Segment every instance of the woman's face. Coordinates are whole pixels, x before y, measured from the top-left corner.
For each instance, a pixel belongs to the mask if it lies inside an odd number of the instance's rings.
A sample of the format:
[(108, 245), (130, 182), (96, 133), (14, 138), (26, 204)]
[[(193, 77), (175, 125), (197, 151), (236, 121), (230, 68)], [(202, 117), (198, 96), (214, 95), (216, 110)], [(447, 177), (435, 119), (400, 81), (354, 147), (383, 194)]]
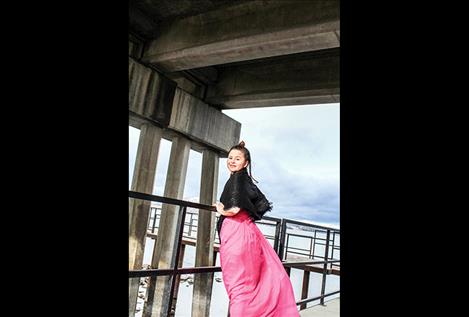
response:
[(248, 160), (247, 162), (245, 158), (243, 152), (239, 150), (234, 149), (229, 152), (227, 162), (227, 166), (230, 172), (232, 173), (238, 171), (242, 169), (248, 165)]

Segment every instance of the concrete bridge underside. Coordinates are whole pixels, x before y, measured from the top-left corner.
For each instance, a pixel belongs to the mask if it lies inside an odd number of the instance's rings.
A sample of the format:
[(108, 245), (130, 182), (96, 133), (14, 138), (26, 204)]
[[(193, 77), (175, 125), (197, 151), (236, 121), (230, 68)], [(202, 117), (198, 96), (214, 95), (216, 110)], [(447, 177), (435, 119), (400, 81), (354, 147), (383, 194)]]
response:
[[(172, 140), (171, 155), (164, 193), (166, 197), (182, 199), (190, 149), (200, 152), (203, 157), (200, 198), (200, 203), (210, 205), (217, 199), (218, 162), (220, 157), (226, 157), (228, 149), (239, 141), (241, 124), (220, 111), (226, 109), (333, 103), (339, 102), (339, 49), (340, 45), (339, 2), (335, 0), (273, 0), (269, 1), (231, 0), (129, 0), (129, 124), (141, 130), (131, 190), (152, 194), (161, 138)], [(129, 200), (129, 270), (141, 270), (150, 203), (138, 200)], [(178, 215), (173, 206), (163, 206), (161, 217), (161, 235), (166, 238), (157, 240), (152, 260), (152, 268), (169, 268), (174, 265)], [(213, 262), (213, 250), (215, 215), (209, 211), (200, 210), (196, 248), (196, 266), (210, 266)], [(166, 316), (172, 307), (167, 307), (169, 279), (160, 278), (150, 282), (148, 298), (143, 312), (144, 316)], [(192, 317), (208, 317), (209, 313), (213, 273), (205, 273), (194, 281)], [(129, 316), (135, 316), (135, 305), (138, 292), (138, 279), (131, 279), (129, 286)]]
[(178, 86), (207, 103), (221, 109), (333, 103), (339, 102), (339, 57), (340, 37), (339, 2), (334, 0), (294, 1), (218, 1), (214, 0), (192, 1), (175, 1), (169, 0), (141, 1), (135, 0), (130, 2), (131, 55), (153, 67), (169, 78), (177, 82)]

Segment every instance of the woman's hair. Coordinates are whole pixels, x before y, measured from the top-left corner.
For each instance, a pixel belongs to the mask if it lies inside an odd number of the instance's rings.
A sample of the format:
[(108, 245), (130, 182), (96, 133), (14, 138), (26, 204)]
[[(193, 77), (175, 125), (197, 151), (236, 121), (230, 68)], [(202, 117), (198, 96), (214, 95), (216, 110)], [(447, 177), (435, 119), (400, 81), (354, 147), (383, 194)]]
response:
[(249, 162), (247, 167), (249, 168), (249, 175), (253, 181), (254, 180), (257, 184), (259, 182), (253, 178), (251, 171), (251, 163), (252, 163), (250, 154), (249, 150), (245, 147), (245, 142), (243, 141), (242, 140), (239, 144), (232, 146), (228, 152), (228, 154), (232, 150), (234, 149), (243, 152), (245, 160)]

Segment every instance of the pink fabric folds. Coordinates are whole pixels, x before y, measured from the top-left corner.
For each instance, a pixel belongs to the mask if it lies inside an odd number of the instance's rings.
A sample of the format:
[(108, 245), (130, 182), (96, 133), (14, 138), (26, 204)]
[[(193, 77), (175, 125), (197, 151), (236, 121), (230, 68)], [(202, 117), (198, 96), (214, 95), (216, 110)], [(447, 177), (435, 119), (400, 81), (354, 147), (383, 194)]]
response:
[(223, 281), (230, 301), (230, 317), (300, 317), (296, 303), (291, 282), (277, 254), (256, 225), (249, 217), (247, 211), (241, 209), (237, 215), (225, 218), (220, 233), (220, 262), (222, 270)]

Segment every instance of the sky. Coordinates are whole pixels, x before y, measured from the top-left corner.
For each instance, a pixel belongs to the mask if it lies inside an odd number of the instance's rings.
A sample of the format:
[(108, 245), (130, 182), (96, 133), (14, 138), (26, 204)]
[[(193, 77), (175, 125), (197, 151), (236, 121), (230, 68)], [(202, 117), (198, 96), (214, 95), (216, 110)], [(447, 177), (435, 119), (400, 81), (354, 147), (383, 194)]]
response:
[[(240, 140), (244, 140), (251, 154), (252, 162), (251, 168), (253, 177), (258, 181), (257, 185), (260, 189), (273, 204), (273, 211), (267, 214), (271, 216), (340, 227), (339, 195), (340, 169), (339, 135), (340, 117), (339, 110), (341, 105), (336, 104), (272, 107), (226, 110), (221, 111), (241, 124)], [(191, 150), (184, 192), (184, 200), (197, 201), (199, 193), (202, 158), (201, 153)], [(163, 139), (160, 145), (154, 191), (154, 195), (163, 195), (165, 178), (169, 157), (171, 142)], [(129, 126), (129, 188), (135, 162), (139, 134), (139, 130)], [(221, 158), (219, 164), (219, 178), (217, 194), (218, 200), (229, 175), (226, 165), (226, 158)]]

